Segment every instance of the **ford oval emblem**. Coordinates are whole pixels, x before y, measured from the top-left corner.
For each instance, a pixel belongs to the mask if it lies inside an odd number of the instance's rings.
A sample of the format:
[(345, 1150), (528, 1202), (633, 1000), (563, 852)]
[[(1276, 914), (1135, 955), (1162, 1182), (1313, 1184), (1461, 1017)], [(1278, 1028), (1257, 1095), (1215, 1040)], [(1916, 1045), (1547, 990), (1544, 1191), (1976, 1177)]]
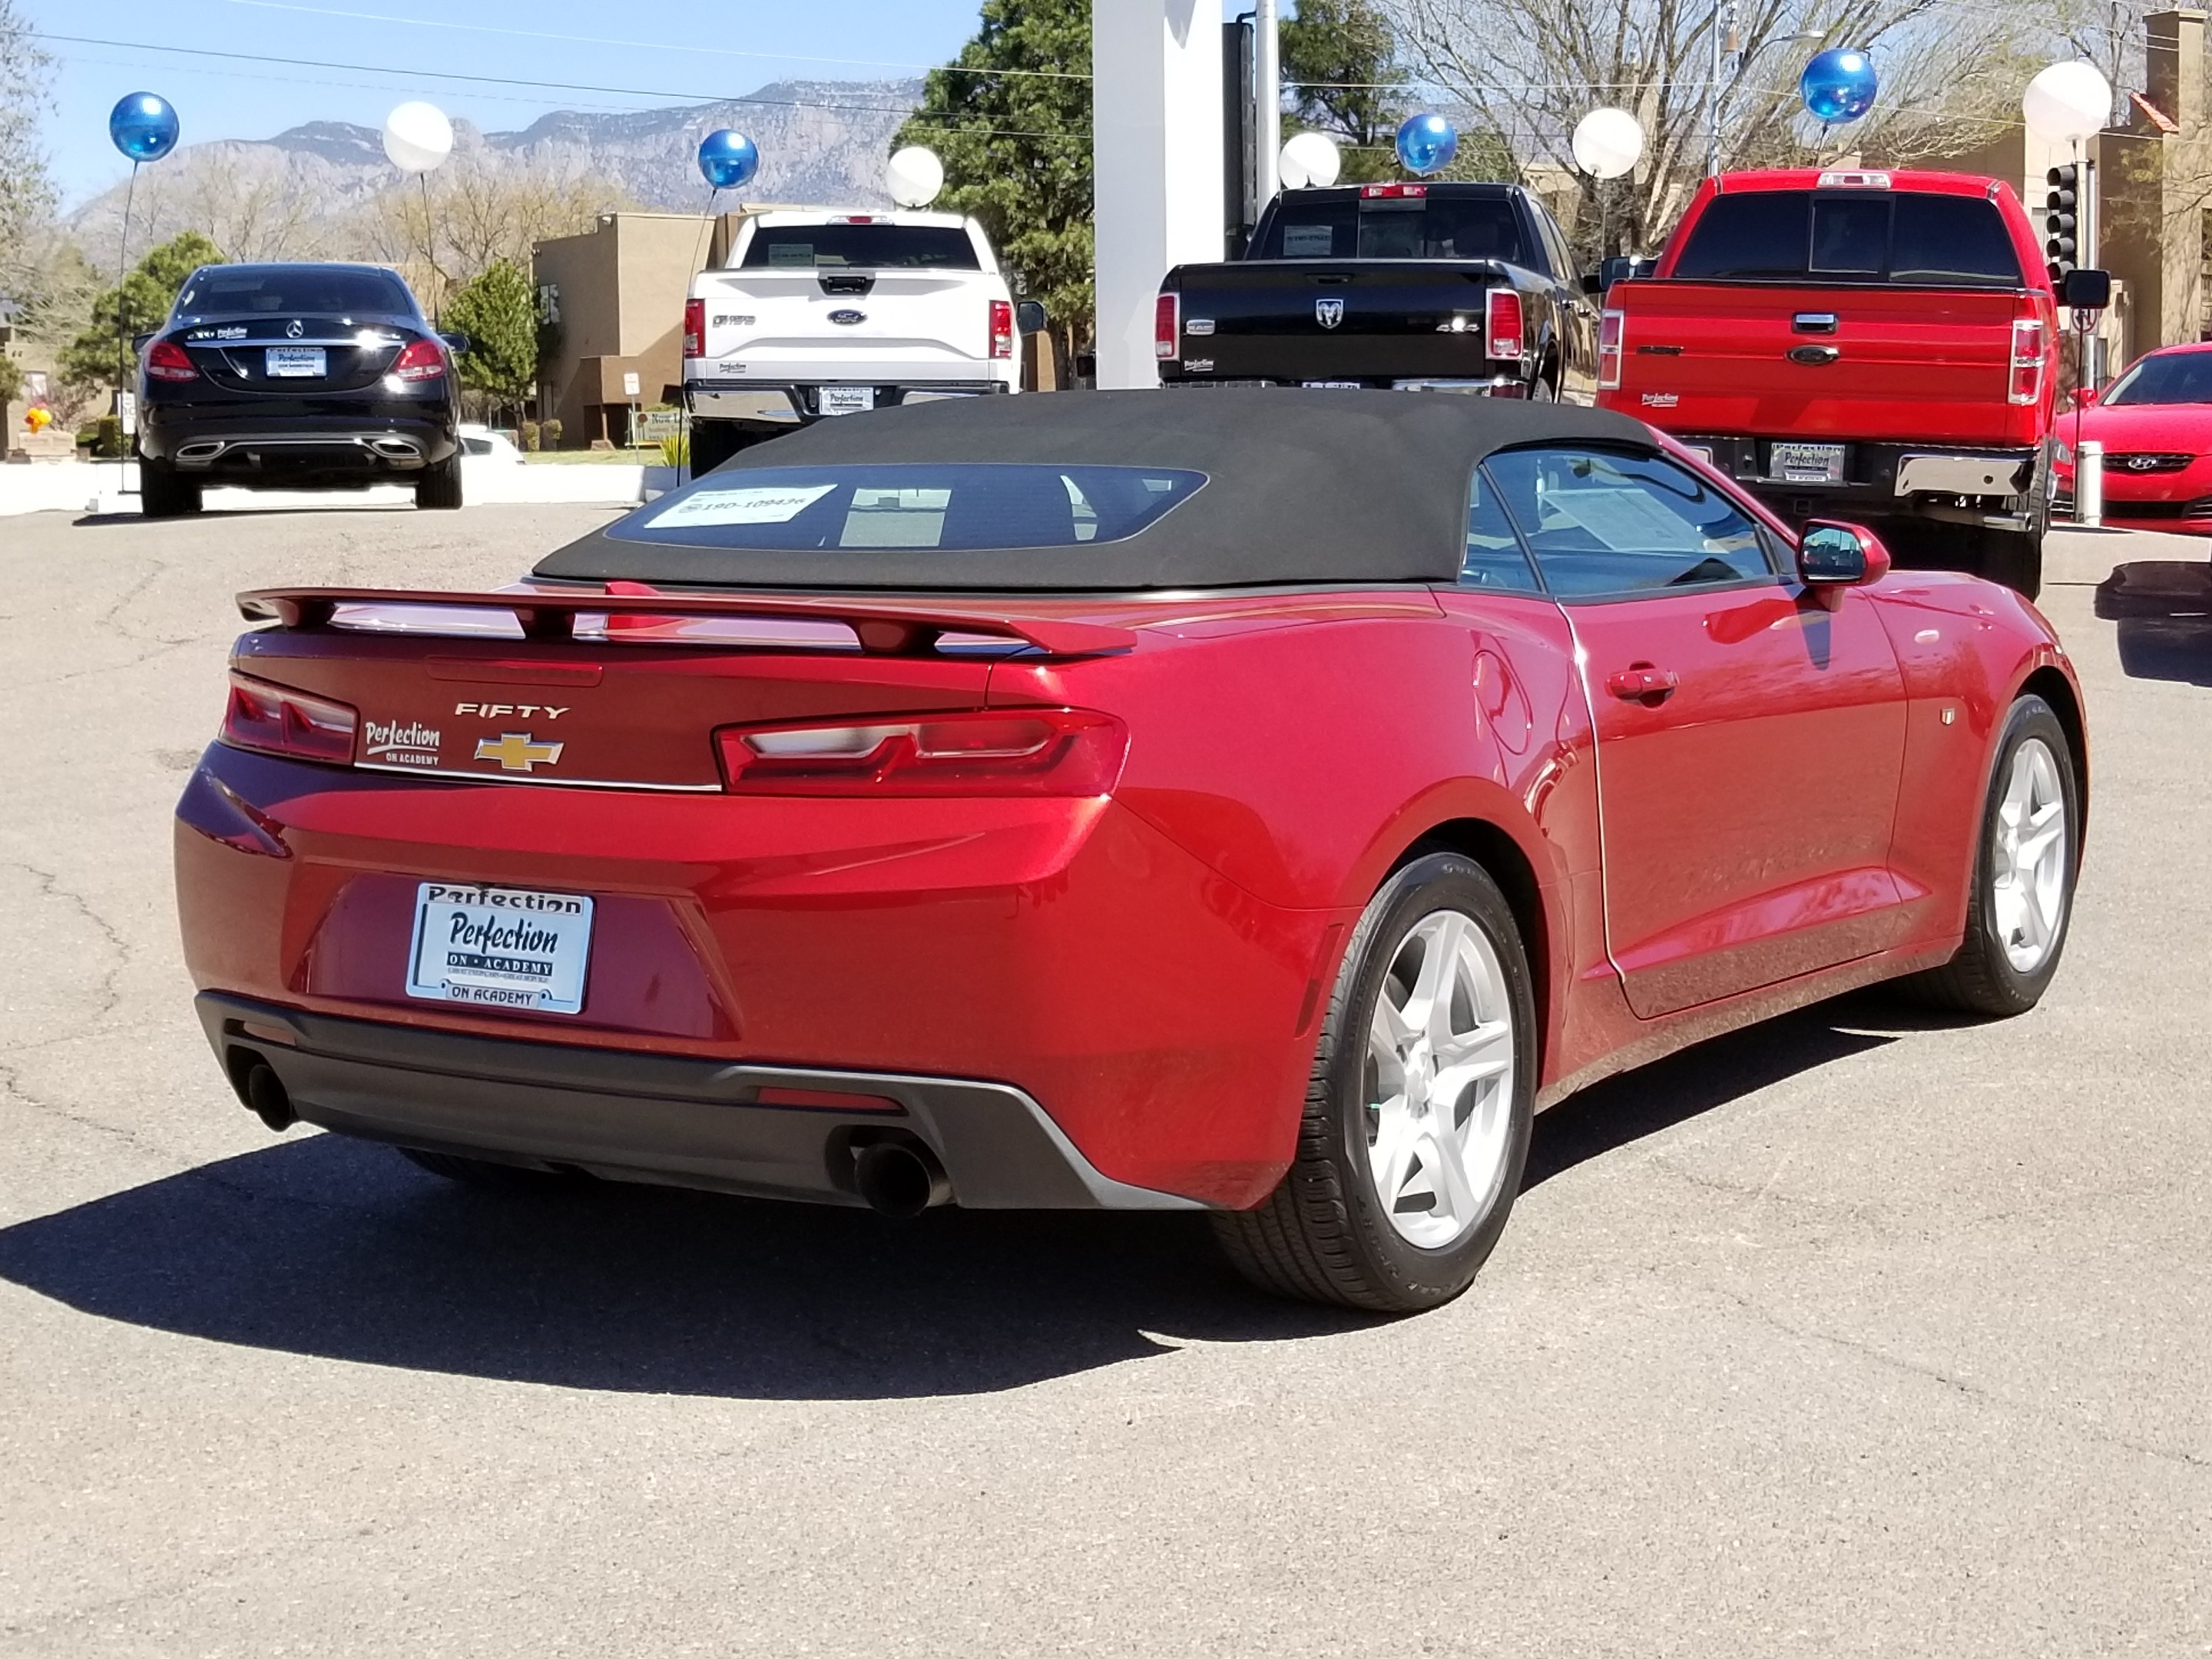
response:
[(844, 308), (829, 313), (829, 320), (834, 324), (847, 325), (857, 325), (866, 320), (866, 313), (856, 309)]

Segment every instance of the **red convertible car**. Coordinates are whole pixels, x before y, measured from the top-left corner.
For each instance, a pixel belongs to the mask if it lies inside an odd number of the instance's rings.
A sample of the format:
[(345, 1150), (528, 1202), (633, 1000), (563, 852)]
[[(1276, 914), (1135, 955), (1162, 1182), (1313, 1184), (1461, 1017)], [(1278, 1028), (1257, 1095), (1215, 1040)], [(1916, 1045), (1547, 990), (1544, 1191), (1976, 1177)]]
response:
[(1872, 537), (1820, 524), (1798, 541), (1733, 486), (1626, 416), (1565, 407), (1365, 392), (1228, 390), (974, 400), (843, 418), (758, 448), (547, 557), (525, 583), (495, 593), (301, 588), (246, 594), (223, 725), (180, 800), (174, 842), (183, 932), (207, 1036), (241, 1099), (275, 1128), (301, 1121), (390, 1145), (457, 1179), (605, 1176), (915, 1212), (931, 1206), (1207, 1209), (1240, 1267), (1274, 1291), (1386, 1310), (1426, 1308), (1463, 1290), (1498, 1239), (1520, 1183), (1534, 1113), (1594, 1080), (1729, 1028), (1873, 981), (1911, 975), (1927, 994), (1991, 1016), (2034, 1006), (2060, 959), (2084, 823), (2084, 716), (2069, 662), (2036, 611), (2007, 589), (1954, 574), (1893, 574)]

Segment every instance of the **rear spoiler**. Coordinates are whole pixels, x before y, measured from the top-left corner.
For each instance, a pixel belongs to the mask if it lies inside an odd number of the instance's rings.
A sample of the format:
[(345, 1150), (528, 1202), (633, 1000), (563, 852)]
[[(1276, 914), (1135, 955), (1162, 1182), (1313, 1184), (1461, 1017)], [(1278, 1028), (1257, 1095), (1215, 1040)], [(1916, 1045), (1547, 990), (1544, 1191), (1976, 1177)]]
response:
[(237, 594), (238, 610), (248, 621), (273, 621), (291, 630), (330, 627), (339, 606), (398, 606), (502, 612), (513, 617), (526, 639), (542, 643), (572, 640), (579, 614), (639, 618), (641, 623), (684, 617), (742, 617), (836, 623), (850, 626), (865, 653), (889, 655), (930, 655), (945, 636), (996, 638), (1054, 657), (1083, 657), (1133, 650), (1137, 636), (1131, 629), (1081, 621), (1024, 617), (991, 609), (940, 609), (860, 599), (806, 599), (772, 595), (714, 596), (526, 591), (486, 592), (329, 587), (252, 590)]

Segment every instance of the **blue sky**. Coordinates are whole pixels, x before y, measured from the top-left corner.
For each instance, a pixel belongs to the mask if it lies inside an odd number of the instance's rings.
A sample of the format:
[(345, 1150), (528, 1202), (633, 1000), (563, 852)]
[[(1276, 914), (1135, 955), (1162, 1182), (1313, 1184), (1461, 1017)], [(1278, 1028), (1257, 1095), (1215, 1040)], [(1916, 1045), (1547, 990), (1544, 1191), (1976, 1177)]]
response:
[[(457, 7), (434, 0), (110, 0), (96, 5), (27, 0), (27, 15), (40, 33), (137, 44), (123, 46), (46, 43), (60, 61), (47, 147), (64, 198), (73, 204), (123, 179), (129, 168), (106, 137), (106, 112), (123, 94), (146, 89), (167, 96), (179, 112), (185, 142), (216, 137), (261, 138), (312, 119), (337, 119), (378, 126), (393, 104), (418, 96), (489, 130), (518, 129), (550, 109), (639, 107), (742, 94), (776, 79), (866, 80), (915, 74), (955, 54), (975, 27), (977, 0), (703, 1), (695, 5), (617, 8), (578, 0), (538, 0), (532, 7)], [(422, 76), (428, 70), (646, 90), (650, 96), (474, 86)], [(313, 69), (168, 55), (161, 46), (319, 60), (344, 68)]]

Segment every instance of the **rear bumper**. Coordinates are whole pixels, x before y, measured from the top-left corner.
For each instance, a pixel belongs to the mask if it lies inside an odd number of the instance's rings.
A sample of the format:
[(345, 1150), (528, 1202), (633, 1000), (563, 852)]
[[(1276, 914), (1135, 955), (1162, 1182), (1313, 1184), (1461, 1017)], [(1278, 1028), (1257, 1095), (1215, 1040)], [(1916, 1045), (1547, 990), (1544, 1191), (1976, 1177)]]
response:
[(859, 379), (765, 383), (697, 380), (684, 382), (684, 405), (695, 416), (793, 428), (821, 418), (817, 396), (824, 386), (871, 385), (878, 409), (956, 398), (1005, 394), (1016, 390), (1011, 376), (1006, 379), (874, 382)]
[(179, 471), (213, 483), (281, 485), (319, 481), (368, 483), (382, 477), (411, 474), (452, 458), (459, 447), (452, 422), (416, 413), (402, 415), (372, 410), (356, 415), (320, 416), (272, 420), (264, 414), (155, 409), (147, 410), (137, 441), (142, 456), (170, 463)]
[(1794, 481), (1774, 476), (1773, 453), (1776, 442), (1800, 440), (1682, 433), (1678, 441), (1709, 452), (1715, 465), (1787, 519), (1800, 522), (1810, 518), (1917, 519), (2011, 530), (2038, 529), (2048, 515), (2049, 475), (2038, 450), (1816, 439), (1844, 443), (1846, 476), (1836, 483)]
[[(275, 1071), (299, 1120), (360, 1139), (537, 1165), (580, 1169), (599, 1176), (834, 1204), (860, 1205), (851, 1171), (858, 1148), (889, 1138), (925, 1145), (948, 1174), (955, 1203), (979, 1208), (1198, 1209), (1195, 1200), (1111, 1181), (1092, 1167), (1030, 1096), (1005, 1084), (872, 1073), (799, 1069), (489, 1037), (321, 1015), (239, 998), (204, 993), (195, 1005), (209, 1041), (244, 1102), (246, 1077), (257, 1064)], [(833, 1104), (778, 1103), (780, 1091), (870, 1103), (872, 1109), (840, 1110)]]

